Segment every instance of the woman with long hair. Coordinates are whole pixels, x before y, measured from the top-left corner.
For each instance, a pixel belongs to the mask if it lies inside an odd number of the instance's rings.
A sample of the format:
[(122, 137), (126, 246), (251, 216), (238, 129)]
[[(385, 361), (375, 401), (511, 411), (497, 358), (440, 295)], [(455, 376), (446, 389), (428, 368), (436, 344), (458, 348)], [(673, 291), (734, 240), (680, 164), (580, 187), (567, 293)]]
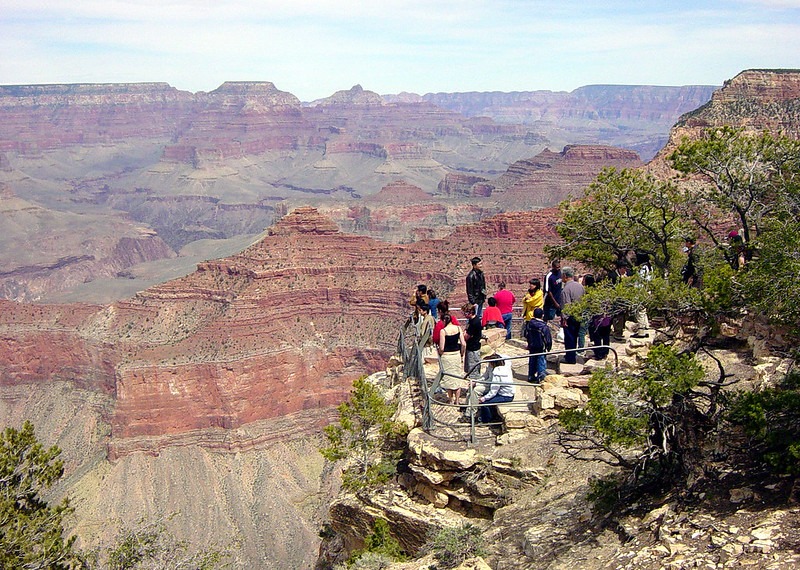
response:
[(451, 321), (452, 319), (448, 312), (443, 318), (444, 326), (439, 335), (439, 353), (444, 374), (439, 385), (446, 390), (448, 397), (448, 402), (452, 404), (458, 404), (462, 390), (466, 385), (463, 375), (463, 358), (466, 348), (462, 329)]

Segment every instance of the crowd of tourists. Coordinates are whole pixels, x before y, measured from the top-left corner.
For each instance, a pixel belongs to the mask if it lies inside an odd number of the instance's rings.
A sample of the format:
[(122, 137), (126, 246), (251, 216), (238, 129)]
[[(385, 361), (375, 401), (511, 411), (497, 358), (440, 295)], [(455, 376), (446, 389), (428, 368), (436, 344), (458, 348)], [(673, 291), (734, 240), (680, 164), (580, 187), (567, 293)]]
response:
[[(447, 402), (454, 405), (463, 405), (468, 394), (474, 394), (472, 404), (497, 404), (513, 400), (514, 392), (510, 363), (502, 355), (494, 354), (486, 359), (489, 364), (482, 373), (481, 346), (490, 328), (504, 329), (506, 339), (512, 339), (516, 295), (501, 281), (495, 292), (489, 296), (481, 258), (474, 257), (465, 280), (467, 301), (459, 308), (463, 322), (454, 314), (447, 299), (439, 299), (437, 293), (423, 284), (417, 286), (408, 302), (413, 308), (411, 319), (418, 339), (423, 339), (425, 356), (439, 359), (444, 373), (440, 386), (446, 394)], [(554, 339), (564, 345), (563, 362), (574, 365), (579, 357), (606, 360), (611, 340), (621, 341), (626, 319), (633, 318), (637, 324), (633, 337), (648, 337), (649, 324), (646, 312), (641, 310), (630, 316), (624, 309), (616, 313), (593, 315), (589, 318), (568, 314), (564, 310), (569, 304), (578, 302), (588, 289), (605, 280), (615, 284), (635, 272), (649, 280), (652, 270), (648, 255), (632, 253), (619, 261), (604, 275), (585, 274), (579, 276), (573, 267), (562, 266), (560, 260), (554, 260), (543, 278), (530, 278), (527, 292), (521, 300), (521, 336), (526, 342), (529, 354), (527, 381), (534, 384), (542, 383), (546, 375), (548, 353), (553, 350)], [(497, 415), (496, 406), (480, 406), (480, 421), (495, 422)], [(690, 252), (687, 256), (692, 279), (699, 279), (700, 273), (696, 257)]]
[[(481, 346), (490, 328), (504, 329), (505, 339), (511, 339), (517, 298), (504, 282), (499, 283), (496, 291), (489, 297), (481, 258), (473, 256), (465, 282), (467, 301), (460, 307), (463, 323), (453, 314), (448, 299), (439, 299), (437, 293), (423, 284), (417, 286), (409, 302), (414, 309), (410, 321), (415, 325), (417, 339), (424, 339), (426, 357), (438, 359), (445, 374), (440, 385), (446, 394), (448, 403), (461, 406), (467, 394), (473, 394), (471, 404), (497, 404), (513, 400), (514, 392), (510, 363), (500, 354), (494, 353), (484, 361), (489, 364), (482, 374)], [(651, 280), (653, 271), (648, 254), (629, 251), (606, 272), (578, 274), (573, 267), (561, 265), (561, 260), (553, 260), (543, 279), (531, 278), (521, 302), (521, 337), (525, 340), (529, 354), (527, 382), (540, 384), (546, 375), (548, 353), (552, 351), (554, 340), (564, 344), (563, 363), (576, 364), (578, 358), (604, 360), (608, 357), (610, 343), (624, 341), (625, 322), (633, 320), (632, 338), (647, 338), (650, 325), (646, 311), (640, 308), (630, 311), (625, 306), (613, 307), (601, 314), (577, 315), (564, 309), (582, 298), (587, 290), (605, 281), (615, 285), (633, 275), (639, 275), (639, 282)], [(687, 255), (680, 277), (689, 287), (701, 287), (702, 271), (696, 240), (687, 236), (683, 252)], [(746, 261), (745, 250), (736, 231), (729, 233), (732, 254), (741, 267)], [(497, 419), (496, 406), (480, 407), (481, 420), (489, 422)]]

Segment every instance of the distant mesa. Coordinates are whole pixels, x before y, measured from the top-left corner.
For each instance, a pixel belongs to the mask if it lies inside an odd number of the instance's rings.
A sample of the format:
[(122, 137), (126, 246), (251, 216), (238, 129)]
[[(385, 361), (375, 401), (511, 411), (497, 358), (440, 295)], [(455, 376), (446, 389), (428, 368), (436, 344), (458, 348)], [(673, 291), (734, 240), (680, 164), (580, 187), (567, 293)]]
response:
[(221, 86), (206, 95), (211, 102), (218, 102), (236, 104), (244, 103), (244, 106), (255, 101), (260, 103), (266, 108), (280, 106), (300, 107), (300, 100), (291, 93), (279, 90), (273, 83), (268, 81), (258, 82), (234, 82), (224, 82)]
[(339, 90), (329, 97), (315, 101), (311, 104), (324, 107), (327, 106), (351, 105), (358, 106), (383, 106), (383, 100), (380, 95), (372, 91), (364, 90), (361, 85), (357, 84), (348, 90)]
[(379, 192), (366, 198), (365, 201), (369, 203), (392, 205), (416, 204), (418, 203), (432, 200), (433, 196), (417, 186), (409, 183), (403, 180), (398, 180), (384, 186)]
[(315, 207), (299, 207), (279, 220), (278, 222), (268, 229), (268, 235), (273, 236), (285, 236), (295, 233), (317, 235), (330, 235), (339, 233), (339, 228), (329, 217), (322, 215)]

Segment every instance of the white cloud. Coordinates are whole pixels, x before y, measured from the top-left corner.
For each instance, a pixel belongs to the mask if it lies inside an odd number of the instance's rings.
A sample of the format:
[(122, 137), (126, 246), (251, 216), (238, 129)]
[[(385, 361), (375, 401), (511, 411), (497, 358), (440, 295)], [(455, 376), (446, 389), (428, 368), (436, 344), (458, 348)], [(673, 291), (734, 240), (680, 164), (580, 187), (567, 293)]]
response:
[(4, 0), (0, 29), (0, 83), (118, 81), (166, 81), (182, 89), (209, 90), (230, 79), (268, 80), (308, 101), (357, 84), (380, 92), (417, 91), (569, 89), (588, 83), (718, 83), (747, 67), (800, 66), (800, 19), (793, 10), (800, 0), (747, 0), (693, 4), (680, 0), (669, 3), (659, 1), (586, 3), (577, 1), (483, 0), (399, 1), (326, 0), (158, 1), (154, 0), (122, 1), (79, 0), (57, 3), (47, 0)]

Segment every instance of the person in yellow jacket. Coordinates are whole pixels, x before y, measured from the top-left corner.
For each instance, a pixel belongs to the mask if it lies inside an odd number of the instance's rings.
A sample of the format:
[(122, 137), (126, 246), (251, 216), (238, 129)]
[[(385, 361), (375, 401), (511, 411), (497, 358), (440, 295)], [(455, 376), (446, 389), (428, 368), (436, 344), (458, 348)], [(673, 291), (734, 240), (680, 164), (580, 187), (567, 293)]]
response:
[(529, 281), (529, 287), (528, 291), (523, 299), (523, 326), (522, 330), (524, 331), (527, 324), (530, 320), (534, 318), (534, 310), (537, 308), (543, 308), (544, 302), (543, 292), (541, 288), (541, 283), (539, 279), (534, 278)]

